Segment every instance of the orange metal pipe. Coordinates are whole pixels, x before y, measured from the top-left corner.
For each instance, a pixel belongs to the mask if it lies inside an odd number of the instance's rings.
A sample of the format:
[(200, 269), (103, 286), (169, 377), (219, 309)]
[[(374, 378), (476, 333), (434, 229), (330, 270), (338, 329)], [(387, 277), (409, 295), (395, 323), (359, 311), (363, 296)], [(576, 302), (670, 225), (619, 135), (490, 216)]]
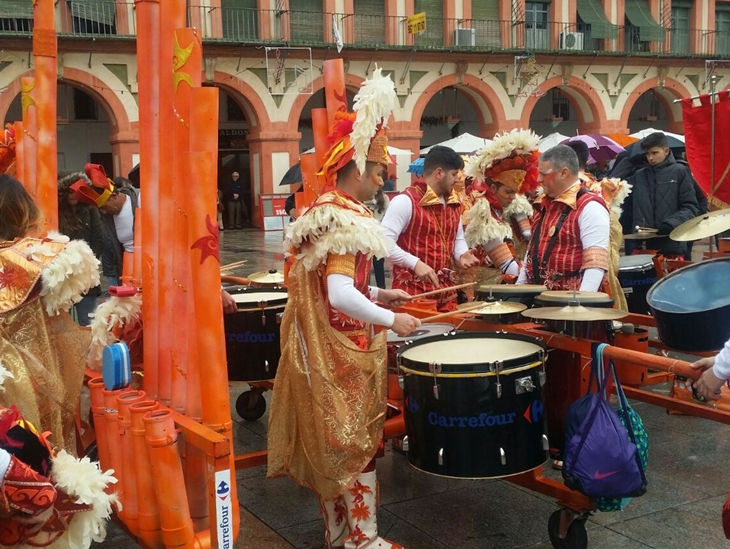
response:
[(160, 0), (135, 0), (137, 27), (137, 58), (145, 61), (138, 64), (140, 166), (141, 185), (144, 201), (141, 211), (142, 239), (142, 255), (140, 259), (145, 305), (142, 310), (144, 330), (144, 353), (145, 375), (143, 381), (144, 389), (153, 400), (159, 395), (159, 380), (158, 361), (161, 318), (158, 314), (159, 309), (160, 275), (159, 246), (160, 238), (157, 213), (153, 207), (160, 202), (160, 187), (161, 173), (158, 161), (160, 154), (160, 129), (158, 117), (160, 109), (159, 82), (158, 77), (161, 71), (160, 60), (157, 55), (160, 45)]
[(123, 498), (120, 499), (126, 516), (125, 524), (133, 534), (138, 535), (139, 531), (138, 520), (138, 495), (135, 476), (136, 463), (134, 453), (131, 429), (131, 416), (130, 405), (146, 400), (146, 394), (142, 391), (130, 391), (117, 395), (116, 400), (119, 412), (119, 439), (122, 452), (121, 458), (128, 472), (119, 479), (122, 485)]
[(385, 421), (384, 430), (384, 438), (388, 439), (402, 436), (406, 434), (405, 415), (402, 413), (398, 415)]
[(134, 456), (136, 486), (138, 499), (138, 536), (145, 546), (154, 549), (163, 548), (159, 509), (152, 476), (152, 471), (145, 436), (145, 427), (143, 419), (144, 415), (159, 408), (159, 403), (150, 400), (135, 403), (130, 406), (132, 445)]
[[(104, 413), (106, 425), (107, 442), (111, 467), (115, 472), (115, 476), (119, 481), (115, 489), (121, 501), (124, 501), (125, 495), (125, 463), (123, 455), (123, 447), (120, 437), (119, 414), (117, 402), (117, 396), (130, 390), (102, 390), (105, 408)], [(123, 506), (118, 512), (119, 517), (125, 524), (127, 523), (128, 513), (127, 509)], [(126, 466), (129, 467), (133, 465), (131, 463)]]
[(170, 410), (161, 409), (146, 413), (143, 418), (153, 479), (159, 505), (163, 544), (167, 549), (186, 548), (193, 549), (195, 545), (194, 529), (190, 515), (180, 455), (178, 451), (178, 436)]
[(138, 288), (142, 287), (142, 223), (134, 223), (134, 243), (132, 275), (132, 286)]
[(57, 164), (57, 42), (55, 27), (55, 0), (36, 0), (34, 6), (33, 49), (35, 68), (35, 96), (41, 100), (37, 104), (37, 133), (36, 178), (36, 202), (45, 215), (43, 232), (58, 229)]
[[(324, 107), (319, 109), (312, 109), (311, 114), (315, 153), (315, 166), (318, 172), (323, 164), (324, 157), (328, 149), (328, 136), (330, 127), (328, 124), (328, 112)], [(316, 186), (318, 195), (321, 195), (325, 190), (326, 182), (324, 176), (317, 175)]]
[(37, 116), (38, 108), (36, 104), (35, 79), (31, 77), (23, 77), (21, 80), (21, 99), (23, 123), (23, 133), (16, 135), (16, 142), (23, 139), (24, 150), (23, 161), (23, 168), (24, 178), (22, 182), (27, 192), (35, 199), (37, 195), (37, 184), (36, 163), (38, 154), (37, 147)]
[(14, 127), (16, 139), (16, 150), (15, 173), (15, 177), (19, 182), (24, 182), (25, 176), (25, 169), (24, 165), (25, 153), (24, 133), (24, 129), (22, 121), (14, 121)]
[(347, 99), (345, 81), (344, 64), (342, 58), (337, 58), (324, 61), (323, 71), (326, 105), (328, 116), (328, 127), (332, 127), (334, 123), (336, 111), (347, 111)]
[(309, 206), (316, 200), (319, 195), (319, 191), (317, 181), (317, 177), (316, 160), (315, 155), (307, 154), (300, 156), (300, 162), (304, 188), (303, 193), (305, 205)]
[(101, 377), (90, 379), (87, 384), (90, 392), (91, 408), (94, 423), (94, 430), (96, 435), (97, 447), (101, 469), (106, 470), (112, 468), (111, 459), (109, 451), (107, 428), (103, 390), (104, 390), (104, 383)]

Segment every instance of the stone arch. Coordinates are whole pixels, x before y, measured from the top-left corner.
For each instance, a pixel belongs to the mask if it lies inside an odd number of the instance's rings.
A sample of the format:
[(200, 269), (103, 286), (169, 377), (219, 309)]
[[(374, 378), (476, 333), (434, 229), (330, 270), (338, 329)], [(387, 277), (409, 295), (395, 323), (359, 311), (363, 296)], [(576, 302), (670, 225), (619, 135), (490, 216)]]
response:
[(672, 103), (674, 99), (693, 96), (689, 89), (678, 81), (671, 78), (666, 78), (661, 86), (658, 77), (654, 77), (642, 82), (631, 91), (624, 104), (621, 113), (620, 121), (622, 127), (628, 128), (629, 118), (631, 111), (641, 95), (650, 90), (653, 89), (662, 103), (670, 117), (669, 126), (669, 131), (679, 133), (683, 133), (682, 127), (681, 104), (677, 103)]
[(493, 133), (506, 126), (506, 118), (501, 99), (490, 85), (473, 75), (465, 74), (460, 78), (455, 74), (442, 76), (430, 84), (421, 94), (413, 108), (410, 119), (415, 126), (420, 129), (420, 121), (427, 106), (436, 93), (445, 88), (455, 87), (465, 95), (479, 118), (480, 127), (487, 133)]
[(562, 76), (555, 76), (540, 84), (528, 97), (525, 101), (522, 111), (521, 123), (523, 128), (529, 128), (532, 113), (539, 99), (551, 89), (557, 88), (566, 95), (578, 116), (578, 125), (582, 133), (597, 133), (607, 120), (604, 106), (596, 90), (585, 81), (571, 76), (566, 84)]
[(232, 78), (230, 74), (216, 71), (214, 75), (214, 80), (210, 84), (214, 85), (227, 93), (239, 106), (246, 116), (249, 127), (249, 133), (262, 132), (270, 130), (271, 123), (267, 107), (257, 91), (248, 83), (238, 78)]

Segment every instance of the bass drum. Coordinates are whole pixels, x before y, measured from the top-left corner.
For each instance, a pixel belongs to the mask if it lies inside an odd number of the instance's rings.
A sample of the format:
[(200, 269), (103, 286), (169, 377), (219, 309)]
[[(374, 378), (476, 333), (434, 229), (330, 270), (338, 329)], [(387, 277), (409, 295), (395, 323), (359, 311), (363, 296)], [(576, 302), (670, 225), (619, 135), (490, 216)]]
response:
[(649, 254), (644, 254), (640, 255), (635, 255), (621, 256), (618, 277), (622, 290), (626, 296), (629, 312), (640, 314), (649, 314), (649, 308), (646, 300), (647, 294), (652, 285), (657, 281), (656, 271), (653, 260), (653, 256)]
[(730, 336), (730, 258), (716, 258), (687, 266), (673, 272), (653, 285), (647, 295), (647, 302), (655, 319), (660, 339), (672, 349), (689, 352), (705, 352), (721, 349)]
[(546, 460), (549, 446), (545, 430), (543, 393), (545, 346), (540, 339), (518, 334), (498, 332), (469, 332), (442, 335), (405, 343), (398, 351), (398, 364), (402, 373), (406, 405), (405, 418), (408, 437), (408, 461), (417, 469), (440, 476), (460, 478), (496, 478), (519, 474), (541, 466)]

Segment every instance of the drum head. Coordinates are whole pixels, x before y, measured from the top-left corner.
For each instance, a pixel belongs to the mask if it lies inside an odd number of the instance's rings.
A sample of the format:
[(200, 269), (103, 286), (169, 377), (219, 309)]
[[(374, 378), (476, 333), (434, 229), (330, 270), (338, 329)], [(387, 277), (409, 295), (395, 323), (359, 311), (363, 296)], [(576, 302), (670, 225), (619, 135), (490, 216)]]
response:
[(237, 304), (239, 310), (261, 309), (261, 303), (265, 303), (267, 307), (272, 307), (286, 304), (288, 295), (285, 289), (278, 288), (240, 287), (234, 290), (230, 290), (229, 292)]
[(498, 332), (469, 332), (453, 334), (444, 337), (431, 337), (407, 343), (399, 349), (398, 354), (401, 364), (415, 370), (429, 372), (429, 364), (439, 364), (443, 374), (489, 372), (499, 363), (504, 370), (520, 367), (541, 360), (545, 347), (541, 339), (523, 335)]
[(547, 291), (543, 292), (538, 296), (541, 303), (567, 304), (575, 299), (581, 304), (612, 303), (612, 300), (608, 294), (601, 292), (584, 292), (580, 291), (574, 292), (570, 290), (559, 290), (555, 291)]
[(620, 266), (619, 271), (644, 271), (653, 268), (653, 255), (647, 254), (640, 255), (636, 255), (620, 256), (619, 263)]
[(451, 332), (455, 331), (455, 326), (447, 323), (426, 323), (419, 327), (412, 333), (407, 336), (400, 336), (391, 330), (388, 331), (387, 339), (388, 343), (399, 343), (421, 339), (425, 337), (442, 335)]
[(651, 307), (659, 311), (677, 313), (689, 313), (710, 311), (730, 305), (730, 258), (720, 258), (713, 260), (705, 261), (682, 268), (659, 280), (649, 291), (647, 295), (647, 301)]

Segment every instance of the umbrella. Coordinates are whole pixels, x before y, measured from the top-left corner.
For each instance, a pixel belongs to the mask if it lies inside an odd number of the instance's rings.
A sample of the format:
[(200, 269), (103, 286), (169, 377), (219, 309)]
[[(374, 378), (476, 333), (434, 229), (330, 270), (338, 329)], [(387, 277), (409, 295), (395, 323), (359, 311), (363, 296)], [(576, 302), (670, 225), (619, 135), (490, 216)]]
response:
[(412, 162), (409, 166), (407, 171), (419, 177), (423, 175), (424, 163), (424, 158), (421, 157)]
[(140, 164), (136, 164), (128, 174), (128, 179), (132, 182), (134, 187), (140, 188)]
[[(683, 136), (674, 134), (665, 133), (668, 145), (668, 146), (675, 154), (684, 150), (685, 146)], [(625, 148), (630, 157), (642, 155), (646, 152), (640, 147), (643, 142), (643, 138), (638, 141)]]
[(285, 173), (280, 182), (278, 186), (290, 185), (300, 183), (302, 182), (302, 177), (301, 166), (299, 162), (293, 166)]
[(589, 155), (588, 164), (594, 164), (600, 162), (608, 161), (616, 157), (619, 153), (624, 151), (623, 147), (608, 137), (596, 134), (585, 134), (572, 137), (562, 142), (563, 144), (576, 141), (581, 141), (587, 145), (589, 149)]
[[(472, 135), (468, 133), (464, 133), (455, 138), (450, 139), (436, 145), (448, 147), (460, 154), (470, 154), (482, 148), (491, 143), (491, 140)], [(431, 148), (431, 146), (420, 150), (420, 155), (426, 155)]]
[(543, 138), (539, 141), (538, 150), (540, 152), (544, 152), (553, 147), (564, 142), (569, 139), (569, 136), (564, 135), (557, 132), (555, 132)]
[(608, 137), (620, 145), (626, 147), (631, 144), (639, 140), (639, 138), (624, 134), (613, 133), (611, 134), (607, 134), (607, 138)]
[[(673, 138), (677, 141), (681, 142), (683, 144), (680, 146), (684, 146), (685, 140), (684, 135), (668, 132), (662, 130), (658, 130), (653, 128), (646, 128), (648, 129), (641, 130), (630, 135), (630, 137), (634, 137), (638, 139), (642, 139), (653, 133), (662, 132), (668, 139)], [(675, 146), (670, 144), (670, 148), (673, 148)]]

